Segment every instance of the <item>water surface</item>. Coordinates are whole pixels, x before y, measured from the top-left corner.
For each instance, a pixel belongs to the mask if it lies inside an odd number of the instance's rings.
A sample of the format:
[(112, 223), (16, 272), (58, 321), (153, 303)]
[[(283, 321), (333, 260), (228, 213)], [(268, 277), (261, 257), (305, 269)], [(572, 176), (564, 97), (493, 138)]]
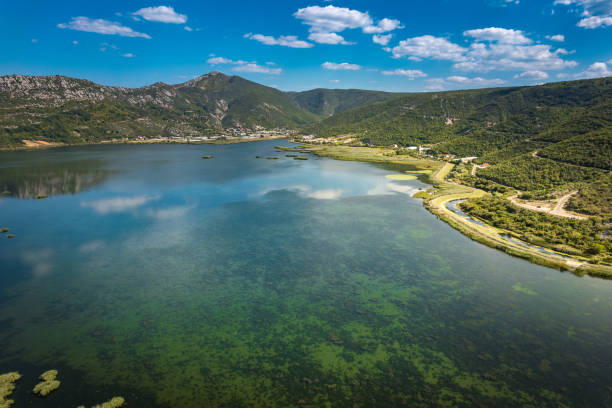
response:
[[(19, 369), (24, 375), (14, 395), (15, 406), (50, 407), (91, 406), (117, 395), (125, 396), (129, 407), (215, 407), (278, 406), (389, 407), (393, 406), (612, 407), (612, 282), (578, 277), (529, 263), (473, 242), (427, 212), (410, 194), (426, 186), (417, 180), (395, 181), (384, 178), (390, 171), (373, 165), (316, 158), (299, 162), (273, 150), (278, 141), (221, 146), (190, 146), (182, 145), (86, 147), (0, 154), (0, 187), (14, 193), (0, 199), (0, 227), (9, 227), (15, 239), (0, 238), (0, 373)], [(50, 368), (59, 368), (60, 389), (43, 401), (30, 394), (37, 375)], [(259, 156), (279, 156), (278, 160), (255, 159)]]

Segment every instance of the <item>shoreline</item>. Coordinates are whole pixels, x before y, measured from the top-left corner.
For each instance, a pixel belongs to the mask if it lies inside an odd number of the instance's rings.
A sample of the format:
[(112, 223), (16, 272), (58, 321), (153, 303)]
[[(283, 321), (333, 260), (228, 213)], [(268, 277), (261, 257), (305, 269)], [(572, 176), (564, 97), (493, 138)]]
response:
[(194, 145), (203, 145), (201, 144), (215, 145), (234, 144), (265, 141), (289, 139), (291, 135), (283, 135), (281, 136), (274, 136), (255, 138), (228, 138), (222, 139), (200, 140), (179, 139), (169, 140), (151, 139), (153, 140), (136, 140), (132, 139), (120, 140), (107, 140), (91, 143), (43, 143), (36, 145), (29, 143), (22, 146), (8, 147), (0, 147), (0, 152), (31, 151), (38, 151), (58, 148), (92, 146), (121, 145), (142, 145), (171, 144)]
[[(502, 232), (511, 235), (510, 231), (497, 229), (485, 223), (485, 227), (477, 225), (447, 208), (447, 204), (452, 201), (484, 196), (490, 193), (475, 188), (445, 181), (446, 177), (454, 165), (450, 163), (410, 157), (395, 156), (391, 159), (384, 155), (393, 149), (377, 148), (362, 148), (343, 146), (317, 145), (302, 145), (292, 150), (340, 160), (369, 162), (411, 166), (417, 168), (414, 174), (419, 174), (427, 184), (431, 185), (430, 190), (417, 192), (413, 197), (423, 199), (423, 205), (432, 214), (469, 238), (487, 246), (540, 265), (549, 267), (563, 271), (568, 271), (578, 276), (586, 275), (597, 278), (612, 279), (612, 267), (604, 265), (588, 263), (586, 259), (582, 259), (566, 254), (553, 255), (541, 252), (534, 246), (524, 246), (510, 241), (501, 237)], [(350, 155), (348, 149), (362, 149), (361, 154)], [(369, 155), (363, 153), (363, 149), (370, 149)], [(433, 174), (427, 174), (435, 167)], [(545, 248), (541, 248), (551, 252), (556, 252)], [(412, 173), (409, 169), (405, 173)]]

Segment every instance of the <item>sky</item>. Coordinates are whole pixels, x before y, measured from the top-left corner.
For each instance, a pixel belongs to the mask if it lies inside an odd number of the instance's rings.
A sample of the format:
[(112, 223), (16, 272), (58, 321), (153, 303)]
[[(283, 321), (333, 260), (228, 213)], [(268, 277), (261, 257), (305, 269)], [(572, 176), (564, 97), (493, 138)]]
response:
[(0, 75), (63, 75), (91, 80), (104, 85), (139, 87), (157, 82), (180, 83), (212, 71), (235, 75), (286, 91), (299, 91), (316, 88), (353, 88), (405, 92), (416, 92), (535, 84), (584, 78), (612, 76), (612, 0), (426, 0), (376, 1), (344, 0), (218, 1), (112, 0), (95, 2), (83, 1), (29, 1), (0, 0)]

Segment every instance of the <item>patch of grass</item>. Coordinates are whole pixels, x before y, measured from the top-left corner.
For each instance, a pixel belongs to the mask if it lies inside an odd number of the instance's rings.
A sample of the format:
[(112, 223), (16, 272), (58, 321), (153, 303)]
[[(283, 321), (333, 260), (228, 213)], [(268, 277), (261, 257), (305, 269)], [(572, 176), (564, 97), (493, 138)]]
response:
[(417, 179), (417, 177), (413, 175), (403, 174), (389, 174), (391, 175), (386, 175), (387, 180), (388, 179), (395, 180), (412, 180)]

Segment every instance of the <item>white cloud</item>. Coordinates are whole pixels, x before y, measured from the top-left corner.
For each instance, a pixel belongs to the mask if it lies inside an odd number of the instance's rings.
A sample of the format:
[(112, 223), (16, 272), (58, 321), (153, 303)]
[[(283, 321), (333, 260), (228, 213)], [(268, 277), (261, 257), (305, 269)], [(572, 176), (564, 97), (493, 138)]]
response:
[(444, 38), (427, 35), (417, 37), (409, 38), (400, 42), (397, 46), (390, 49), (394, 58), (407, 57), (413, 60), (420, 60), (423, 58), (430, 58), (440, 60), (449, 60), (453, 61), (462, 59), (466, 49), (451, 42)]
[(354, 43), (347, 42), (342, 36), (335, 33), (314, 32), (309, 35), (308, 39), (317, 43), (324, 44), (330, 44), (334, 45), (338, 44), (349, 45)]
[(372, 38), (373, 42), (382, 45), (387, 45), (391, 39), (393, 35), (391, 34), (387, 34), (389, 35), (374, 35)]
[(260, 73), (277, 75), (282, 73), (282, 68), (272, 68), (271, 66), (276, 64), (272, 62), (267, 62), (265, 66), (259, 65), (254, 61), (251, 62), (242, 60), (232, 60), (227, 58), (221, 57), (217, 57), (213, 56), (207, 60), (207, 63), (214, 65), (222, 64), (227, 65), (236, 65), (232, 70), (237, 72)]
[(349, 70), (353, 71), (362, 69), (361, 68), (361, 66), (354, 64), (344, 62), (342, 63), (338, 63), (326, 62), (322, 64), (322, 67), (328, 70)]
[(434, 79), (430, 79), (426, 80), (427, 84), (426, 89), (429, 90), (443, 90), (445, 86), (446, 82), (443, 78), (432, 78)]
[(491, 85), (500, 85), (505, 83), (505, 81), (501, 79), (496, 78), (492, 79), (488, 79), (480, 77), (475, 77), (471, 78), (463, 76), (450, 76), (446, 78), (447, 81), (461, 84), (472, 85), (486, 86)]
[(71, 22), (67, 23), (62, 23), (57, 25), (58, 28), (89, 32), (108, 35), (118, 35), (126, 37), (137, 37), (149, 39), (151, 38), (148, 34), (137, 32), (126, 26), (121, 25), (120, 23), (99, 19), (90, 19), (89, 17), (73, 17)]
[(157, 7), (149, 7), (143, 8), (131, 14), (141, 17), (147, 21), (169, 23), (179, 24), (183, 24), (188, 20), (186, 15), (176, 13), (172, 7), (164, 6), (159, 6)]
[(294, 15), (298, 19), (303, 20), (304, 24), (309, 25), (312, 32), (340, 32), (346, 29), (362, 28), (372, 26), (373, 21), (369, 14), (354, 10), (329, 5), (325, 7), (315, 6), (306, 7), (298, 10)]
[(515, 79), (519, 79), (538, 80), (544, 80), (548, 78), (549, 77), (548, 73), (547, 73), (543, 71), (534, 70), (532, 71), (526, 71), (521, 73), (514, 76)]
[(496, 27), (489, 27), (487, 28), (468, 30), (464, 32), (464, 36), (473, 38), (477, 41), (481, 41), (496, 42), (500, 44), (529, 44), (533, 41), (524, 36), (523, 32), (520, 30), (508, 29)]
[(207, 63), (212, 65), (223, 64), (231, 64), (234, 62), (233, 60), (222, 57), (212, 57), (207, 60)]
[(75, 40), (71, 43), (74, 45), (78, 45), (79, 43), (79, 42)]
[(334, 83), (338, 83), (341, 81), (337, 79), (333, 79), (328, 82)]
[(254, 34), (248, 33), (243, 37), (250, 39), (255, 40), (267, 45), (278, 45), (293, 48), (310, 48), (314, 46), (313, 44), (306, 41), (299, 40), (296, 36), (281, 36), (277, 38), (260, 34)]
[(403, 28), (399, 20), (384, 18), (376, 23), (368, 13), (346, 8), (329, 5), (325, 7), (317, 6), (311, 6), (299, 9), (294, 15), (297, 19), (302, 20), (304, 24), (308, 25), (310, 34), (309, 39), (314, 42), (326, 44), (349, 44), (338, 33), (348, 29), (361, 29), (363, 33), (370, 34), (380, 34)]
[(612, 16), (591, 16), (581, 19), (576, 25), (583, 28), (591, 29), (595, 29), (593, 28), (612, 26)]
[(363, 30), (364, 33), (373, 34), (378, 34), (393, 31), (397, 29), (403, 28), (399, 20), (385, 18), (380, 20), (377, 25), (373, 26), (372, 25), (364, 27)]
[(426, 77), (428, 75), (426, 74), (420, 70), (412, 70), (398, 69), (394, 69), (396, 70), (388, 71), (382, 71), (383, 76), (384, 75), (395, 75), (406, 76), (411, 80), (418, 78)]
[(555, 0), (554, 5), (564, 5), (566, 6), (573, 5), (577, 6), (583, 10), (581, 14), (582, 18), (577, 24), (577, 26), (588, 29), (594, 29), (600, 27), (607, 27), (612, 25), (612, 1), (608, 0)]
[(38, 39), (33, 39), (35, 38), (31, 39), (31, 42), (35, 44), (38, 43)]
[(122, 54), (122, 57), (129, 58), (133, 58), (134, 56), (134, 54), (130, 53), (129, 53)]
[(596, 62), (588, 67), (588, 69), (576, 75), (579, 78), (596, 78), (612, 76), (612, 71), (610, 70), (605, 62)]
[(551, 35), (553, 36), (547, 35), (546, 38), (552, 41), (560, 42), (564, 42), (565, 40), (565, 39), (564, 35), (558, 34), (556, 35)]
[(119, 212), (123, 212), (136, 209), (150, 202), (159, 199), (155, 196), (138, 196), (134, 197), (125, 197), (106, 199), (80, 203), (82, 207), (92, 208), (95, 211), (101, 214), (106, 214)]
[(491, 27), (482, 29), (464, 31), (465, 36), (474, 40), (468, 48), (457, 45), (444, 38), (428, 35), (401, 40), (398, 46), (384, 49), (393, 54), (395, 58), (406, 57), (412, 60), (419, 61), (424, 58), (453, 61), (453, 68), (465, 71), (487, 72), (494, 70), (540, 71), (560, 69), (577, 66), (576, 62), (562, 59), (560, 55), (567, 55), (567, 51), (561, 48), (553, 50), (551, 45), (541, 44), (533, 44), (532, 40), (526, 37), (522, 31), (516, 30)]
[(189, 32), (192, 32), (193, 30), (194, 29), (188, 26), (184, 26), (184, 29)]
[(272, 67), (258, 65), (257, 63), (247, 63), (245, 64), (240, 64), (233, 68), (233, 71), (239, 72), (256, 73), (268, 74), (277, 75), (282, 73), (282, 68), (270, 68)]
[(101, 249), (105, 246), (104, 242), (100, 240), (94, 240), (96, 241), (91, 241), (87, 243), (83, 244), (78, 247), (79, 252), (83, 253), (84, 254), (89, 254), (97, 251)]

